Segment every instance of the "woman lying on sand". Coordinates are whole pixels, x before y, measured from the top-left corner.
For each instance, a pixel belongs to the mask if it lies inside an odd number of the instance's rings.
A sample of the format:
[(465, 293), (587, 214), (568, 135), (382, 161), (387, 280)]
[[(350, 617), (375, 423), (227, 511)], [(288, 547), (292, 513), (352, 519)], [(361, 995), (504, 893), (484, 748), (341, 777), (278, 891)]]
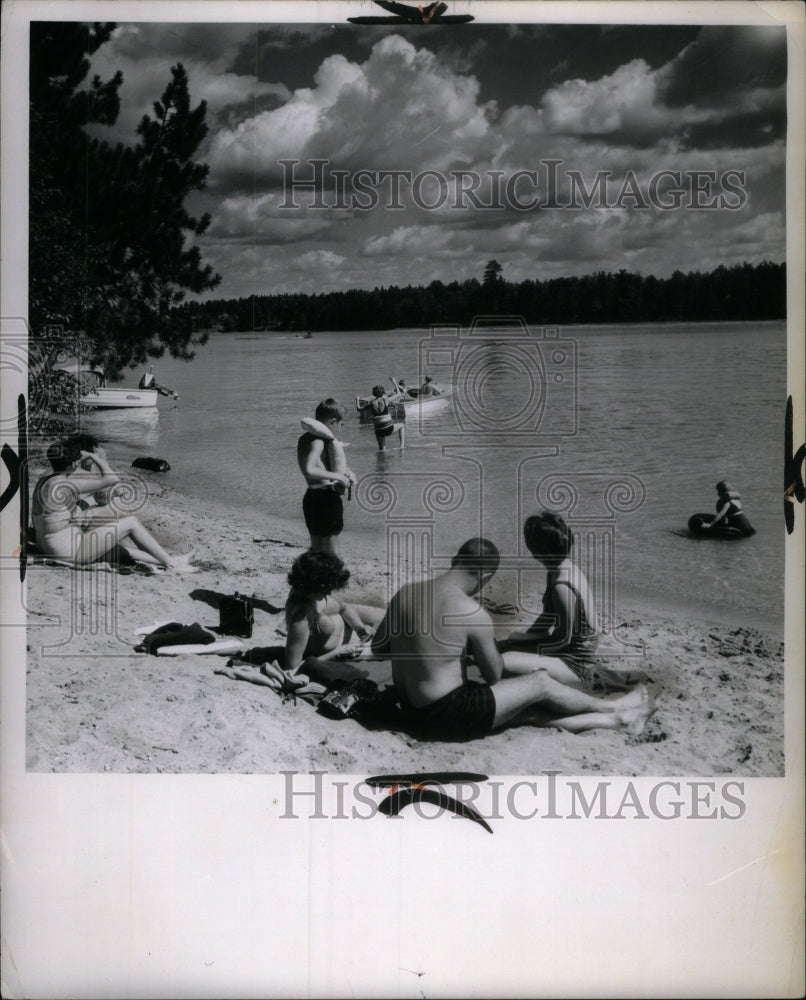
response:
[(529, 551), (548, 571), (546, 585), (542, 600), (543, 612), (526, 631), (516, 631), (498, 644), (501, 652), (516, 651), (538, 653), (552, 660), (547, 668), (554, 679), (567, 683), (581, 682), (596, 690), (625, 690), (647, 680), (646, 674), (636, 670), (618, 671), (604, 667), (596, 658), (600, 634), (597, 610), (592, 589), (584, 574), (570, 557), (574, 537), (560, 514), (544, 511), (527, 519), (524, 525), (524, 540)]
[(123, 542), (133, 542), (136, 548), (127, 548), (128, 555), (137, 560), (158, 565), (173, 572), (190, 573), (195, 571), (187, 556), (171, 557), (133, 515), (115, 517), (110, 508), (104, 508), (107, 513), (98, 518), (86, 515), (80, 504), (81, 499), (105, 490), (119, 482), (119, 477), (108, 464), (103, 449), (96, 445), (92, 451), (83, 451), (75, 439), (53, 443), (46, 453), (54, 472), (40, 478), (34, 489), (32, 500), (32, 517), (37, 546), (42, 554), (76, 565), (86, 565), (109, 558)]

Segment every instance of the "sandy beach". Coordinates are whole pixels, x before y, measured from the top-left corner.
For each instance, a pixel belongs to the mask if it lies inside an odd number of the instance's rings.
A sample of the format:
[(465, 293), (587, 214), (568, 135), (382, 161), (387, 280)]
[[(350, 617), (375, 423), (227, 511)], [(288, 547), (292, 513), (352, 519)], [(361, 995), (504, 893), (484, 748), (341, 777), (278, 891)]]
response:
[[(234, 515), (231, 509), (192, 499), (168, 487), (158, 474), (146, 474), (150, 501), (139, 517), (171, 553), (194, 550), (199, 572), (190, 576), (126, 574), (105, 568), (79, 571), (33, 560), (27, 574), (28, 631), (26, 768), (35, 772), (210, 773), (276, 773), (284, 769), (355, 774), (462, 769), (494, 775), (527, 775), (551, 769), (569, 775), (595, 774), (629, 776), (703, 775), (779, 776), (784, 774), (783, 734), (784, 718), (783, 644), (781, 637), (742, 623), (709, 622), (655, 610), (620, 607), (612, 632), (629, 647), (645, 644), (645, 657), (630, 664), (643, 668), (657, 684), (657, 710), (639, 737), (602, 729), (579, 735), (529, 725), (465, 743), (423, 743), (404, 733), (367, 729), (355, 720), (331, 721), (303, 700), (286, 700), (270, 689), (217, 675), (227, 658), (209, 655), (155, 656), (134, 652), (136, 628), (168, 620), (218, 627), (215, 596), (240, 592), (256, 595), (255, 628), (245, 648), (282, 643), (287, 568), (308, 543), (302, 521)], [(383, 604), (387, 571), (377, 545), (349, 533), (349, 523), (342, 540), (342, 556), (353, 575), (344, 596), (359, 602)], [(505, 633), (516, 624), (512, 618), (495, 619)], [(493, 584), (488, 597), (504, 600)]]

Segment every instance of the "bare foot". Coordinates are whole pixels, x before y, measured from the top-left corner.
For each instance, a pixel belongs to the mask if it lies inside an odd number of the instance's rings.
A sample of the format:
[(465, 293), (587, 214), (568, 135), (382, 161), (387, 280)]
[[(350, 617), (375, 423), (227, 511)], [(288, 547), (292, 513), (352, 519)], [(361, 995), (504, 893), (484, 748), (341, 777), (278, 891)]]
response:
[(646, 687), (642, 687), (618, 702), (622, 703), (634, 695), (639, 696), (639, 704), (624, 708), (617, 713), (621, 725), (630, 735), (637, 736), (641, 734), (647, 721), (657, 710), (654, 701), (650, 699), (649, 693)]
[(173, 557), (171, 564), (167, 568), (168, 572), (183, 574), (191, 574), (199, 572), (198, 567), (194, 566), (190, 563), (191, 554)]

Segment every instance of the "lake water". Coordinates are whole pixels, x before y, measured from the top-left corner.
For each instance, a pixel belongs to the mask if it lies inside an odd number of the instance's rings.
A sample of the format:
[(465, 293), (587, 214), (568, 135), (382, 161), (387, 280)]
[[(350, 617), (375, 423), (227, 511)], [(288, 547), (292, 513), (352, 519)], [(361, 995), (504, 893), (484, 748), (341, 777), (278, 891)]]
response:
[[(157, 379), (180, 392), (180, 403), (161, 398), (158, 412), (113, 411), (88, 415), (83, 422), (108, 442), (111, 459), (121, 467), (140, 453), (166, 458), (172, 467), (165, 481), (184, 492), (301, 522), (303, 484), (294, 453), (302, 416), (311, 415), (319, 399), (332, 394), (349, 409), (342, 434), (349, 443), (348, 462), (362, 480), (345, 514), (346, 529), (376, 536), (380, 549), (392, 529), (422, 538), (439, 560), (467, 537), (481, 532), (496, 541), (521, 586), (531, 593), (538, 585), (516, 569), (528, 564), (520, 537), (522, 519), (542, 506), (561, 510), (579, 533), (579, 557), (598, 584), (619, 596), (639, 594), (666, 606), (720, 609), (754, 622), (779, 623), (783, 620), (784, 528), (781, 507), (781, 434), (786, 388), (785, 323), (564, 327), (559, 332), (511, 328), (453, 331), (321, 332), (306, 341), (284, 332), (214, 335), (190, 364), (165, 358), (155, 365)], [(408, 417), (406, 450), (378, 453), (372, 429), (360, 424), (353, 400), (394, 375), (415, 384), (427, 373), (455, 385), (453, 397), (430, 415)], [(690, 513), (714, 510), (716, 481), (728, 478), (740, 492), (757, 536), (736, 542), (691, 539), (684, 530)]]

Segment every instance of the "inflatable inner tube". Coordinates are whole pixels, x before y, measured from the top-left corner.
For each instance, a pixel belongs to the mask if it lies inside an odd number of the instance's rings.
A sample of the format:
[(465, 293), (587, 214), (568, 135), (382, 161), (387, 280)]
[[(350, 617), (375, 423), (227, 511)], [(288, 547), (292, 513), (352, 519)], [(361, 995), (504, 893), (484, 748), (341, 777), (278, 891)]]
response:
[(721, 524), (711, 529), (702, 527), (706, 524), (710, 524), (715, 518), (715, 514), (699, 513), (691, 516), (688, 522), (688, 528), (691, 535), (696, 537), (724, 539), (737, 539), (747, 537), (744, 532), (736, 528)]
[(170, 467), (169, 463), (163, 459), (148, 457), (137, 457), (132, 463), (132, 467), (136, 468), (145, 469), (150, 471), (161, 472), (169, 471)]

